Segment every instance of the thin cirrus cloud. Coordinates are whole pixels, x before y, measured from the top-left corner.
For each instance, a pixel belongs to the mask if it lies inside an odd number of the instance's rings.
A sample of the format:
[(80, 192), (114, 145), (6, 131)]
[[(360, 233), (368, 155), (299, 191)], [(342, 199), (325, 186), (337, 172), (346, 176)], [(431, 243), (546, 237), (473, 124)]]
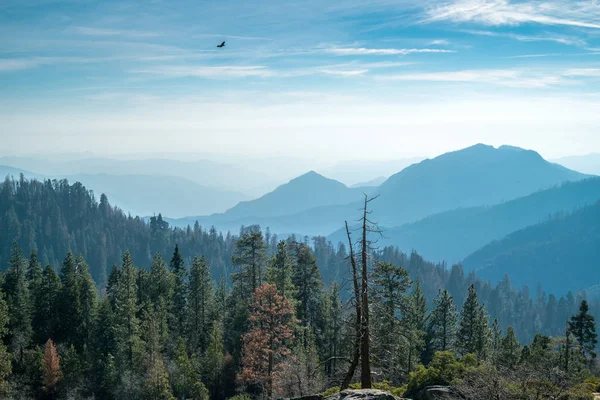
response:
[(156, 75), (175, 78), (186, 77), (211, 78), (229, 78), (252, 77), (268, 77), (276, 75), (273, 71), (263, 66), (158, 66), (150, 68), (133, 70), (132, 73)]
[(524, 70), (511, 69), (501, 70), (468, 70), (445, 72), (413, 73), (383, 76), (379, 79), (402, 81), (429, 82), (464, 83), (476, 83), (493, 84), (503, 86), (523, 88), (544, 88), (564, 82), (562, 74), (558, 73), (544, 74), (528, 72)]
[(370, 71), (368, 69), (350, 70), (341, 70), (325, 69), (321, 69), (317, 71), (328, 75), (347, 76), (345, 77), (357, 76), (366, 74), (366, 73)]
[(449, 21), (459, 23), (472, 22), (490, 26), (513, 25), (519, 25), (527, 23), (534, 23), (546, 25), (558, 25), (600, 29), (600, 4), (596, 1), (568, 0), (533, 1), (487, 0), (455, 0), (443, 2), (439, 5), (427, 8), (424, 17), (421, 22), (429, 23), (443, 21)]
[(510, 38), (518, 41), (525, 42), (550, 41), (567, 45), (584, 46), (588, 43), (585, 40), (575, 37), (563, 35), (548, 34), (531, 36), (504, 32), (496, 32), (481, 30), (462, 30), (461, 32), (473, 35), (493, 37), (501, 37)]
[(328, 54), (343, 56), (379, 55), (406, 55), (416, 53), (453, 53), (456, 51), (444, 49), (416, 48), (406, 48), (402, 49), (388, 48), (369, 48), (359, 47), (361, 48), (353, 47), (338, 47), (334, 48), (330, 48), (325, 50)]
[(100, 28), (81, 26), (76, 26), (69, 29), (69, 30), (75, 33), (88, 36), (100, 36), (107, 37), (116, 36), (134, 38), (140, 38), (157, 37), (161, 35), (155, 32), (143, 31), (130, 30), (122, 29), (112, 29)]

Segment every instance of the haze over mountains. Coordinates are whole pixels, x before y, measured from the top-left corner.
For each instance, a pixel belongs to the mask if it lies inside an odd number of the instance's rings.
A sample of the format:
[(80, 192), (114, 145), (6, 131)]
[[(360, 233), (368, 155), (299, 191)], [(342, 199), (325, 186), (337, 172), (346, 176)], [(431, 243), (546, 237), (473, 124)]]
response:
[(500, 240), (492, 242), (475, 252), (465, 259), (464, 264), (467, 270), (476, 270), (478, 276), (497, 282), (507, 274), (513, 283), (519, 286), (527, 284), (531, 287), (540, 282), (548, 292), (562, 294), (569, 290), (576, 291), (586, 289), (598, 283), (598, 262), (600, 255), (600, 201), (593, 205), (583, 208), (572, 213), (556, 217), (548, 221), (521, 229)]
[[(415, 221), (433, 214), (458, 208), (491, 205), (510, 200), (568, 181), (581, 180), (587, 176), (546, 161), (536, 152), (508, 146), (497, 148), (480, 144), (458, 151), (449, 153), (414, 164), (393, 175), (369, 193), (380, 196), (374, 204), (372, 217), (383, 226), (392, 227)], [(319, 199), (306, 200), (317, 192), (325, 190), (325, 184), (317, 189), (309, 190), (309, 182), (291, 180), (283, 192), (281, 187), (274, 191), (280, 201), (292, 204), (296, 201), (292, 193), (312, 193), (303, 197), (312, 207), (302, 210), (295, 208), (284, 214), (282, 209), (275, 214), (269, 211), (268, 200), (274, 194), (268, 194), (253, 202), (255, 211), (239, 214), (237, 209), (229, 210), (221, 215), (187, 218), (172, 222), (184, 226), (198, 219), (201, 224), (213, 225), (222, 230), (236, 229), (241, 225), (258, 224), (269, 227), (276, 232), (297, 232), (309, 235), (327, 235), (342, 227), (344, 220), (353, 221), (357, 216), (356, 209), (360, 207), (360, 201), (356, 202), (350, 197), (343, 203), (334, 204)], [(340, 186), (333, 181), (327, 179), (328, 191), (339, 190)], [(314, 182), (324, 183), (325, 177)], [(293, 189), (302, 182), (302, 188)]]
[[(384, 236), (378, 240), (381, 246), (390, 245), (400, 246), (404, 251), (416, 250), (427, 260), (451, 263), (460, 262), (471, 253), (493, 240), (500, 239), (512, 232), (527, 226), (539, 223), (551, 218), (557, 213), (571, 212), (588, 205), (594, 204), (600, 197), (600, 178), (589, 178), (578, 182), (571, 182), (496, 205), (456, 209), (432, 215), (416, 222), (396, 227), (384, 227)], [(328, 237), (334, 243), (345, 239), (345, 230), (339, 230)]]
[[(182, 227), (198, 223), (205, 228), (213, 226), (219, 231), (237, 232), (241, 226), (259, 225), (283, 236), (292, 233), (311, 236), (327, 236), (333, 243), (345, 242), (344, 221), (353, 224), (365, 194), (378, 197), (372, 204), (371, 220), (378, 221), (385, 233), (378, 244), (398, 246), (404, 252), (415, 250), (427, 260), (452, 264), (464, 260), (466, 267), (494, 280), (500, 279), (507, 270), (502, 266), (521, 254), (524, 274), (520, 275), (518, 268), (513, 271), (515, 283), (535, 285), (542, 259), (558, 272), (562, 262), (578, 249), (591, 254), (593, 250), (585, 246), (596, 243), (596, 221), (584, 221), (584, 216), (591, 218), (595, 215), (587, 207), (600, 200), (600, 179), (545, 160), (536, 152), (509, 146), (495, 147), (480, 144), (418, 162), (391, 174), (389, 178), (375, 177), (358, 182), (363, 176), (349, 162), (345, 180), (356, 183), (350, 186), (314, 171), (303, 173), (263, 195), (249, 196), (243, 189), (252, 191), (253, 182), (268, 182), (274, 174), (253, 169), (210, 161), (182, 161), (162, 159), (132, 160), (116, 160), (97, 158), (61, 161), (19, 158), (1, 158), (0, 163), (13, 163), (0, 168), (0, 174), (17, 176), (21, 173), (37, 179), (67, 177), (71, 182), (80, 181), (95, 191), (97, 197), (102, 193), (107, 194), (113, 204), (142, 216), (162, 214), (170, 224)], [(406, 160), (371, 165), (366, 171), (381, 171), (391, 165), (402, 165)], [(559, 235), (550, 237), (543, 236), (560, 225), (569, 229)], [(553, 262), (546, 251), (550, 243), (557, 254)], [(583, 282), (568, 282), (573, 288), (585, 289)], [(544, 285), (559, 291), (556, 282), (549, 281)], [(338, 164), (338, 177), (345, 170)], [(583, 269), (590, 268), (587, 263), (579, 263)], [(578, 239), (572, 235), (579, 235), (582, 242), (575, 246)], [(198, 182), (210, 182), (217, 186), (204, 185)], [(21, 166), (36, 168), (33, 172)], [(556, 220), (555, 215), (568, 215)], [(563, 159), (566, 165), (573, 160)]]

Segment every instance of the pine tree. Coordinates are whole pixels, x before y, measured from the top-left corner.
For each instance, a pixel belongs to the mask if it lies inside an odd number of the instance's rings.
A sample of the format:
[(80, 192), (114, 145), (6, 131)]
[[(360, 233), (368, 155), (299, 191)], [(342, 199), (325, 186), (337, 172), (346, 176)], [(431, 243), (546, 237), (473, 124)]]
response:
[(59, 323), (59, 328), (56, 339), (60, 343), (73, 344), (77, 342), (77, 331), (83, 317), (83, 313), (80, 301), (80, 287), (78, 283), (77, 263), (72, 253), (68, 252), (65, 258), (60, 271), (61, 289), (58, 301)]
[(416, 367), (421, 358), (422, 354), (424, 350), (427, 321), (427, 302), (425, 298), (419, 280), (415, 281), (413, 290), (408, 299), (408, 306), (402, 320), (402, 332), (401, 337), (404, 342), (406, 363), (406, 372), (412, 372)]
[(456, 348), (460, 355), (472, 354), (476, 354), (478, 349), (478, 335), (477, 331), (480, 320), (480, 307), (478, 302), (477, 295), (474, 285), (470, 285), (468, 292), (468, 295), (462, 308), (460, 318), (456, 341)]
[(478, 307), (477, 317), (475, 329), (475, 335), (476, 354), (479, 360), (483, 361), (487, 359), (489, 355), (490, 345), (491, 333), (488, 322), (489, 318), (486, 310), (485, 309), (484, 305), (480, 304)]
[(44, 348), (44, 353), (42, 361), (43, 381), (43, 390), (52, 397), (57, 391), (57, 387), (62, 378), (62, 370), (61, 372), (59, 357), (52, 339), (48, 339)]
[(589, 307), (587, 301), (583, 300), (580, 305), (579, 313), (571, 317), (571, 322), (570, 320), (567, 327), (577, 341), (584, 356), (593, 359), (596, 357), (595, 347), (598, 342), (597, 337), (594, 317), (589, 314)]
[(394, 377), (397, 364), (397, 353), (396, 348), (398, 344), (397, 338), (399, 334), (399, 318), (402, 312), (407, 312), (408, 301), (406, 291), (410, 285), (409, 272), (390, 263), (376, 262), (371, 277), (373, 309), (372, 323), (373, 329), (373, 356), (376, 366), (383, 370), (385, 376)]
[(490, 352), (492, 365), (497, 366), (499, 365), (499, 363), (501, 352), (502, 336), (502, 332), (499, 326), (498, 318), (494, 318), (491, 329)]
[(160, 316), (149, 311), (145, 319), (143, 327), (145, 343), (145, 350), (143, 354), (144, 361), (145, 375), (142, 391), (142, 398), (150, 400), (174, 400), (175, 398), (171, 392), (169, 380), (169, 375), (165, 367), (163, 357), (163, 346), (161, 342), (160, 321)]
[(41, 285), (43, 270), (38, 260), (37, 255), (36, 249), (32, 250), (30, 255), (27, 273), (27, 278), (29, 286), (30, 293), (36, 293), (39, 289)]
[(7, 306), (2, 288), (0, 288), (0, 397), (10, 398), (10, 385), (7, 379), (12, 371), (12, 367), (11, 363), (12, 359), (12, 355), (8, 352), (4, 343), (4, 339), (8, 331), (8, 323), (9, 315)]
[(176, 244), (170, 263), (170, 268), (174, 278), (174, 282), (172, 308), (172, 313), (174, 318), (173, 329), (175, 337), (184, 335), (186, 328), (186, 317), (188, 310), (188, 273), (183, 258), (180, 253), (178, 244)]
[(80, 254), (76, 261), (78, 267), (77, 272), (77, 283), (79, 287), (79, 304), (81, 308), (81, 317), (77, 331), (78, 338), (76, 343), (76, 349), (80, 351), (91, 342), (95, 323), (98, 301), (98, 292), (89, 271), (89, 267)]
[(428, 331), (431, 333), (434, 351), (446, 351), (453, 350), (458, 320), (458, 315), (456, 307), (453, 302), (453, 297), (445, 290), (440, 289), (437, 298), (433, 300), (434, 307), (429, 318), (429, 322)]
[(255, 291), (262, 283), (262, 270), (264, 266), (266, 255), (266, 246), (261, 232), (249, 231), (245, 231), (236, 244), (236, 249), (232, 257), (232, 264), (238, 268), (238, 271), (231, 275), (235, 285), (238, 286), (237, 291), (246, 302), (250, 302)]
[(278, 243), (276, 252), (270, 259), (265, 279), (267, 283), (275, 284), (278, 290), (279, 295), (292, 299), (296, 294), (295, 286), (292, 281), (292, 276), (293, 272), (292, 267), (292, 261), (289, 256), (286, 242), (282, 240)]
[(322, 282), (316, 261), (309, 248), (303, 244), (299, 244), (296, 253), (296, 261), (293, 267), (292, 281), (296, 291), (296, 316), (305, 330), (311, 330), (312, 334), (316, 336), (320, 336), (323, 325), (323, 318), (321, 305), (322, 293)]
[(499, 365), (503, 366), (507, 368), (515, 368), (518, 363), (520, 359), (521, 353), (521, 347), (519, 342), (516, 337), (515, 333), (512, 327), (508, 326), (506, 336), (502, 340), (500, 346), (500, 350)]
[(203, 365), (205, 369), (203, 374), (206, 378), (209, 388), (210, 388), (211, 398), (218, 398), (221, 394), (222, 376), (224, 364), (224, 355), (223, 340), (220, 328), (218, 324), (214, 324), (211, 331), (209, 343), (205, 353)]
[(271, 398), (275, 390), (277, 375), (284, 367), (290, 354), (290, 345), (294, 338), (293, 327), (295, 323), (293, 305), (287, 298), (278, 295), (276, 286), (271, 284), (263, 284), (256, 291), (250, 319), (251, 328), (249, 332), (243, 336), (243, 348), (242, 371), (239, 375), (239, 380), (246, 385), (257, 388), (264, 388), (267, 398)]
[(175, 368), (171, 375), (173, 393), (176, 398), (182, 398), (184, 399), (191, 398), (193, 390), (194, 380), (195, 377), (192, 363), (188, 355), (184, 340), (180, 337), (178, 340), (174, 355), (174, 362)]
[(211, 330), (214, 303), (212, 283), (210, 275), (210, 269), (204, 257), (194, 257), (190, 271), (189, 296), (189, 327), (190, 345), (194, 352), (198, 351), (200, 355), (203, 354), (208, 344), (209, 333)]
[(52, 267), (48, 265), (43, 272), (40, 286), (33, 294), (34, 311), (33, 314), (32, 325), (34, 332), (34, 341), (40, 345), (44, 344), (49, 338), (56, 337), (59, 326), (59, 312), (58, 307), (61, 290), (61, 281)]
[(23, 255), (21, 250), (17, 243), (13, 242), (9, 267), (6, 272), (3, 286), (8, 308), (8, 313), (9, 341), (10, 349), (18, 362), (22, 362), (24, 351), (30, 342), (32, 337), (31, 314), (31, 302), (27, 278), (27, 262)]
[(156, 253), (152, 261), (148, 285), (149, 297), (151, 312), (156, 316), (158, 325), (160, 341), (161, 345), (165, 345), (169, 339), (169, 322), (173, 321), (174, 330), (177, 330), (178, 324), (177, 317), (171, 313), (173, 310), (174, 274), (169, 270), (160, 253)]
[(113, 297), (115, 325), (115, 333), (119, 355), (118, 360), (121, 371), (132, 368), (141, 350), (140, 323), (137, 315), (139, 307), (137, 301), (137, 272), (134, 266), (129, 252), (126, 252), (123, 257), (123, 263), (112, 295)]

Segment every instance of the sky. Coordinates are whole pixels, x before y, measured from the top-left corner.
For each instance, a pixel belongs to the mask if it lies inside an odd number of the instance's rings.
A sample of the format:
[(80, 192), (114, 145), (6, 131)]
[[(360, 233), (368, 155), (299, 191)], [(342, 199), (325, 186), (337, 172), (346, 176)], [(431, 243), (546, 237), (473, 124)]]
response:
[[(0, 143), (0, 155), (79, 152), (107, 155), (155, 153), (217, 154), (262, 157), (302, 157), (331, 160), (392, 159), (416, 156), (431, 156), (479, 143), (496, 145), (509, 144), (536, 150), (548, 159), (600, 151), (600, 2), (569, 0), (526, 1), (504, 0), (307, 0), (133, 1), (53, 0), (1, 0), (0, 5)], [(224, 40), (226, 47), (215, 47)]]

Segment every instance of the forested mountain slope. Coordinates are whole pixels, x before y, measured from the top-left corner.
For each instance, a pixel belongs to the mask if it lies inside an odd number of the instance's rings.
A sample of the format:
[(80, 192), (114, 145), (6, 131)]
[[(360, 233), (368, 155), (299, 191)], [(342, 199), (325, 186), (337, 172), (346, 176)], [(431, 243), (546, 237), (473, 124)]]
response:
[[(165, 258), (171, 257), (176, 243), (188, 268), (194, 256), (204, 256), (209, 264), (213, 280), (228, 279), (233, 269), (231, 262), (237, 236), (231, 235), (221, 236), (214, 230), (206, 230), (197, 225), (184, 229), (171, 229), (160, 216), (147, 223), (139, 218), (130, 217), (110, 205), (107, 198), (102, 196), (99, 202), (79, 183), (70, 185), (65, 181), (49, 182), (7, 180), (0, 185), (0, 225), (4, 234), (0, 237), (0, 264), (4, 270), (8, 266), (13, 241), (17, 241), (26, 254), (34, 249), (38, 249), (38, 258), (43, 265), (49, 264), (58, 269), (68, 251), (84, 257), (98, 286), (105, 287), (108, 273), (114, 264), (121, 264), (124, 252), (129, 250), (134, 264), (142, 268), (149, 268), (153, 257), (158, 251)], [(520, 338), (527, 340), (541, 328), (534, 325), (538, 319), (544, 333), (559, 333), (564, 316), (575, 311), (576, 300), (572, 294), (561, 301), (553, 296), (541, 296), (532, 303), (529, 289), (518, 291), (505, 281), (494, 287), (479, 279), (473, 274), (465, 275), (459, 265), (449, 269), (443, 264), (428, 262), (414, 252), (408, 255), (393, 247), (384, 247), (375, 256), (379, 259), (406, 268), (411, 278), (420, 280), (425, 297), (431, 301), (441, 288), (447, 288), (459, 304), (463, 301), (469, 285), (474, 282), (491, 316), (498, 316), (502, 327), (513, 326)], [(309, 244), (324, 283), (328, 285), (336, 280), (342, 288), (342, 298), (350, 296), (348, 280), (349, 272), (347, 247), (343, 244), (332, 243), (322, 236), (313, 238)], [(266, 230), (264, 237), (267, 257), (275, 252), (279, 238)], [(290, 237), (289, 242), (304, 242), (303, 238)]]
[(476, 270), (479, 275), (494, 282), (499, 281), (507, 273), (517, 286), (526, 284), (532, 286), (540, 283), (552, 293), (562, 294), (570, 290), (582, 290), (600, 283), (600, 277), (598, 273), (598, 260), (600, 260), (600, 202), (569, 214), (558, 216), (548, 221), (522, 229), (509, 235), (503, 239), (488, 244), (467, 257), (464, 262), (466, 268)]
[[(501, 239), (505, 236), (524, 227), (542, 222), (549, 219), (555, 214), (561, 212), (571, 212), (584, 206), (593, 204), (600, 199), (600, 178), (591, 178), (576, 182), (569, 182), (562, 185), (489, 207), (462, 208), (433, 215), (416, 222), (393, 228), (386, 228), (384, 236), (379, 240), (379, 244), (397, 246), (404, 251), (414, 250), (430, 261), (445, 261), (449, 263), (459, 262), (476, 250), (494, 240)], [(332, 241), (344, 240), (345, 232), (341, 230), (329, 237)]]
[(202, 253), (211, 259), (214, 276), (227, 275), (233, 244), (231, 237), (224, 238), (215, 231), (202, 230), (199, 226), (185, 230), (179, 229), (171, 230), (159, 215), (148, 223), (137, 217), (128, 216), (119, 209), (111, 206), (106, 196), (101, 196), (99, 201), (79, 182), (70, 185), (66, 180), (45, 182), (22, 180), (17, 181), (6, 179), (0, 186), (0, 230), (2, 234), (0, 244), (0, 266), (6, 269), (13, 240), (17, 240), (26, 251), (38, 249), (41, 263), (57, 266), (68, 251), (83, 255), (89, 264), (93, 278), (101, 286), (105, 284), (107, 273), (114, 264), (119, 263), (124, 251), (129, 250), (134, 261), (139, 265), (148, 266), (154, 253), (170, 254), (176, 242), (188, 250), (182, 254), (189, 258), (193, 254)]

